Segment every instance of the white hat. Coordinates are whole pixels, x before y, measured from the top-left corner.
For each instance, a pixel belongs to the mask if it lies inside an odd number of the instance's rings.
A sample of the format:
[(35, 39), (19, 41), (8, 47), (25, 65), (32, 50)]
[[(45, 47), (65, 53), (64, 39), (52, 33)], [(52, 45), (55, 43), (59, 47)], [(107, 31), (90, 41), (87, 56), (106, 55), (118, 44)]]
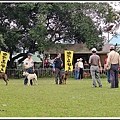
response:
[(79, 59), (76, 60), (79, 61)]
[(114, 49), (115, 48), (112, 44), (110, 47), (110, 49)]
[(83, 60), (81, 57), (79, 60)]
[(96, 48), (92, 48), (92, 51), (97, 51)]

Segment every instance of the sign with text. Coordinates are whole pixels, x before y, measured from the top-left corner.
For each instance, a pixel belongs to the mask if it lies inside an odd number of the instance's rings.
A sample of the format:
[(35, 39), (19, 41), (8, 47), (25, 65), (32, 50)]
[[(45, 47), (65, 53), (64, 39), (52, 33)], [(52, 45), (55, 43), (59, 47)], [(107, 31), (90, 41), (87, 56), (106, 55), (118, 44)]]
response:
[(7, 52), (1, 51), (0, 54), (0, 72), (1, 72), (5, 73), (7, 64), (9, 57), (9, 53)]
[(65, 50), (64, 52), (65, 58), (65, 72), (66, 70), (69, 71), (73, 71), (73, 67), (72, 63), (73, 59), (73, 51), (69, 50)]

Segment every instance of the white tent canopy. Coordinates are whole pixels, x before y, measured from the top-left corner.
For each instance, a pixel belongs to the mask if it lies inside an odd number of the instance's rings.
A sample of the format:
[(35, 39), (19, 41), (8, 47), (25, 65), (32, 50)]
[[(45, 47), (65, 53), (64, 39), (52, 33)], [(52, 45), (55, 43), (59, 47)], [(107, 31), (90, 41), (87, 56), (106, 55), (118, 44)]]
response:
[[(42, 62), (40, 58), (36, 56), (38, 55), (36, 54), (32, 54), (31, 59), (32, 57), (33, 61), (37, 63), (41, 63)], [(15, 62), (19, 62), (17, 61), (23, 57), (19, 57), (19, 58), (15, 60)], [(13, 55), (11, 56), (14, 57), (20, 53), (16, 53), (17, 54)]]
[(40, 58), (38, 57), (36, 56), (38, 55), (32, 55), (31, 58), (32, 58), (34, 62), (41, 63), (42, 62)]

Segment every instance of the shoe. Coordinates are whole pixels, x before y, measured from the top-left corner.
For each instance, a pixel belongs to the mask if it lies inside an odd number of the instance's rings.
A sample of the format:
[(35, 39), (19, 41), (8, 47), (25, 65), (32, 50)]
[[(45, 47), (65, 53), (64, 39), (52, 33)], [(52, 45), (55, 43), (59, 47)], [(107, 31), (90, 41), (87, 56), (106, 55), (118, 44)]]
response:
[(102, 88), (102, 85), (98, 86), (101, 88)]
[(58, 84), (62, 84), (62, 82), (61, 82)]
[(110, 87), (110, 89), (114, 88), (116, 87)]
[(110, 83), (110, 80), (108, 80), (108, 83)]
[(93, 84), (92, 88), (94, 88), (98, 86), (94, 86)]

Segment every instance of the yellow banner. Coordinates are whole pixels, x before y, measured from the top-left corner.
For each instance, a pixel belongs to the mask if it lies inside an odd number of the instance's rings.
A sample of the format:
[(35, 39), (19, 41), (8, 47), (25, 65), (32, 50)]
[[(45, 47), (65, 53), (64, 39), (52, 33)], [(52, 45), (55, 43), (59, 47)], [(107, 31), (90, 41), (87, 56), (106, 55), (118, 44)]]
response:
[(65, 72), (66, 70), (69, 71), (73, 71), (73, 67), (72, 63), (73, 59), (73, 51), (69, 50), (65, 50), (64, 52), (65, 58)]
[(7, 52), (1, 51), (0, 54), (0, 72), (4, 72), (5, 74), (7, 64), (9, 57), (9, 53)]

